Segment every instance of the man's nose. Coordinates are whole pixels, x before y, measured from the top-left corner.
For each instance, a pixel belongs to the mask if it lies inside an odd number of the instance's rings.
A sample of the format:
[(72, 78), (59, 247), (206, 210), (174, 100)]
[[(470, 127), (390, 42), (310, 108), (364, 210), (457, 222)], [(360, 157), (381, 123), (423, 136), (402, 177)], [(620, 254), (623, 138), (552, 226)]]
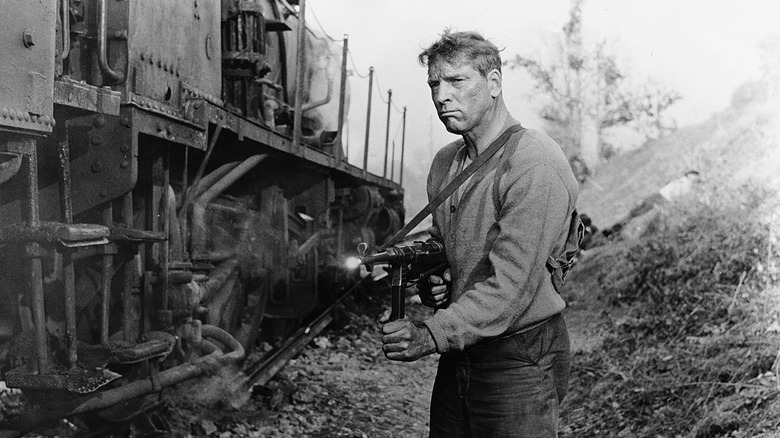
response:
[(442, 103), (450, 101), (452, 96), (452, 87), (446, 83), (442, 82), (438, 86), (435, 93), (434, 98), (438, 103)]

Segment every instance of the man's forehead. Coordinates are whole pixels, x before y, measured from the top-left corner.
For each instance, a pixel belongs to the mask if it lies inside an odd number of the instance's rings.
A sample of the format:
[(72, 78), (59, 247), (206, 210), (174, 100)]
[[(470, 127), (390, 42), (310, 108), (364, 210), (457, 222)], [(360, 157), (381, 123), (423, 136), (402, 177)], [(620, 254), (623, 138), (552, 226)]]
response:
[(478, 73), (478, 71), (468, 62), (464, 59), (460, 58), (461, 59), (449, 60), (438, 60), (428, 65), (428, 74), (429, 78), (437, 78), (449, 76), (456, 74), (461, 74)]

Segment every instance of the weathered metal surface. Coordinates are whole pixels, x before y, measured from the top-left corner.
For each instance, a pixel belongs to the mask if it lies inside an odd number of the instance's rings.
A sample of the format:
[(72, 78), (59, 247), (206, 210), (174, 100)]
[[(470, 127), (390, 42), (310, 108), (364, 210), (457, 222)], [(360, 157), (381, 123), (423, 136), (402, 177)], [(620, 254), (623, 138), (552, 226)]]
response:
[(54, 77), (55, 37), (57, 4), (57, 0), (45, 0), (32, 2), (25, 0), (11, 0), (3, 3), (2, 8), (3, 19), (0, 28), (0, 51), (4, 59), (0, 63), (0, 130), (40, 134), (50, 133), (54, 125), (52, 92)]
[(71, 146), (71, 162), (72, 200), (74, 212), (77, 214), (111, 199), (118, 198), (133, 189), (138, 177), (138, 152), (137, 137), (132, 135), (131, 123), (124, 118), (98, 114), (93, 116), (82, 117), (68, 121), (68, 141)]
[[(121, 119), (122, 123), (132, 127), (132, 135), (133, 149), (137, 151), (138, 134), (142, 133), (175, 143), (203, 150), (206, 150), (206, 134), (202, 128), (178, 116), (176, 112), (172, 113), (165, 112), (172, 109), (156, 104), (152, 106), (139, 108), (127, 107), (123, 108)], [(141, 99), (147, 103), (151, 101)]]
[(176, 107), (183, 107), (185, 97), (182, 92), (182, 83), (186, 82), (190, 90), (196, 90), (206, 95), (221, 96), (220, 15), (220, 3), (214, 1), (136, 0), (131, 2), (128, 27), (129, 43), (129, 58), (133, 75), (132, 82), (128, 81), (127, 91)]
[(93, 392), (108, 383), (122, 376), (103, 367), (89, 370), (79, 368), (61, 372), (55, 372), (39, 374), (26, 365), (5, 373), (6, 386), (13, 388), (43, 390), (65, 390), (80, 394), (85, 394)]
[(270, 147), (278, 151), (299, 157), (308, 162), (332, 169), (344, 176), (366, 181), (369, 184), (392, 190), (404, 191), (402, 187), (394, 182), (369, 173), (365, 173), (361, 169), (322, 151), (308, 147), (293, 148), (291, 139), (247, 118), (229, 111), (219, 106), (204, 101), (202, 109), (201, 117), (213, 124), (221, 124), (227, 129), (236, 133), (241, 141), (245, 139)]
[(166, 240), (165, 234), (161, 232), (154, 232), (145, 230), (124, 228), (116, 227), (112, 227), (110, 230), (109, 240), (117, 242), (142, 243), (143, 242), (160, 242)]
[(43, 222), (35, 228), (25, 224), (15, 224), (0, 228), (0, 242), (7, 243), (34, 242), (42, 243), (67, 242), (81, 242), (102, 240), (109, 236), (109, 229), (105, 226), (93, 224), (71, 224), (47, 222)]
[(92, 86), (82, 81), (76, 81), (66, 77), (60, 77), (55, 80), (54, 85), (54, 103), (60, 105), (75, 107), (94, 112), (119, 116), (121, 93), (113, 91), (109, 88)]

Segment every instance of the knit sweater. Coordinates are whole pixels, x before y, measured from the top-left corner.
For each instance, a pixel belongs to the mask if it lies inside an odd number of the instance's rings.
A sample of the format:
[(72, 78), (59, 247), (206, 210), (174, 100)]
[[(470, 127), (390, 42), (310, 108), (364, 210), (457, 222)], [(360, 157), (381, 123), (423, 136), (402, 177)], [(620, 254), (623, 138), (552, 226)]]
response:
[[(571, 214), (576, 205), (578, 185), (565, 156), (558, 144), (540, 131), (528, 130), (520, 139), (520, 133), (514, 134), (503, 148), (484, 164), (455, 195), (440, 205), (433, 213), (434, 234), (443, 240), (452, 275), (450, 303), (424, 322), (432, 334), (438, 353), (462, 350), (475, 344), (521, 331), (562, 311), (566, 305), (555, 290), (545, 265), (548, 256), (564, 247), (568, 231)], [(466, 148), (462, 139), (443, 147), (435, 157), (429, 173), (427, 191), (430, 200), (460, 171)], [(499, 167), (498, 188), (493, 187)]]

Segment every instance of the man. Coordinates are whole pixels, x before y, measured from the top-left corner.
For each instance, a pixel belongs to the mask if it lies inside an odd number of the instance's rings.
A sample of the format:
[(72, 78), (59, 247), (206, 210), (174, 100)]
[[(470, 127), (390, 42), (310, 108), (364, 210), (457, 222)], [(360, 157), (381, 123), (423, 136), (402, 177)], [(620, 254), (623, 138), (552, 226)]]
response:
[[(383, 315), (383, 351), (390, 360), (411, 361), (435, 352), (441, 353), (431, 404), (430, 437), (519, 437), (540, 438), (557, 436), (558, 409), (567, 389), (570, 363), (568, 334), (561, 314), (565, 304), (555, 290), (545, 263), (551, 255), (558, 256), (567, 238), (570, 218), (576, 203), (578, 184), (559, 145), (539, 131), (512, 134), (506, 144), (478, 171), (435, 211), (432, 234), (444, 242), (450, 269), (441, 276), (431, 276), (431, 302), (439, 307), (433, 316), (419, 325), (405, 319), (391, 322)], [(438, 151), (429, 173), (428, 191), (429, 200), (508, 128), (518, 123), (507, 111), (502, 94), (501, 61), (497, 47), (475, 32), (451, 32), (446, 30), (439, 40), (419, 55), (420, 64), (428, 66), (428, 82), (437, 113), (448, 131), (463, 137)]]

